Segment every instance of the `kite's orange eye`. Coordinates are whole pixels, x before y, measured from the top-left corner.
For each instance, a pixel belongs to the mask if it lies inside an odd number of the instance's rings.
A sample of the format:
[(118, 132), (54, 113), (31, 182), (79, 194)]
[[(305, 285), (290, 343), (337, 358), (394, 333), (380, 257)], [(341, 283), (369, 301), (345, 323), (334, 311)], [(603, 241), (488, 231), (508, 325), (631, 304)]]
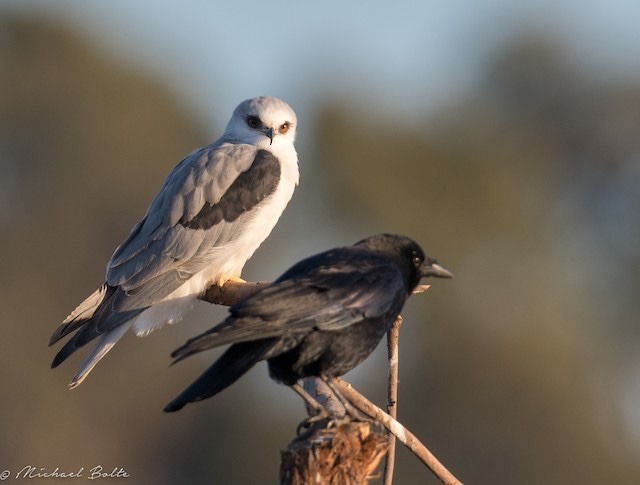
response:
[(290, 124), (287, 122), (283, 124), (279, 127), (279, 132), (282, 134), (286, 133), (289, 129), (290, 128)]

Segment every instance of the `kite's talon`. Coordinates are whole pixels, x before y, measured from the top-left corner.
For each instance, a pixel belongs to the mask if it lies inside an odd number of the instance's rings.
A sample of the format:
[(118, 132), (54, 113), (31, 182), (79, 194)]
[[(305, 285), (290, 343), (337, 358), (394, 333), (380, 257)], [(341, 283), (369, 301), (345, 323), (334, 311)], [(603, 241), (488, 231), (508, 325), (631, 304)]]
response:
[(246, 283), (246, 280), (243, 279), (239, 276), (232, 276), (227, 280), (236, 283)]

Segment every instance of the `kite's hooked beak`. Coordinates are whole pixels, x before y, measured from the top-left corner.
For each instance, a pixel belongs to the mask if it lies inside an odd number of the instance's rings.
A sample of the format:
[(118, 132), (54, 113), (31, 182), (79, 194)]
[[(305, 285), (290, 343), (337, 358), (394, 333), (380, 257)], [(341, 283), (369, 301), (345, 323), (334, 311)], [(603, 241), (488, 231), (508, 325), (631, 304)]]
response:
[(422, 277), (428, 277), (430, 276), (444, 278), (452, 278), (454, 275), (435, 260), (427, 257), (427, 258), (423, 264), (420, 273)]
[(267, 128), (265, 132), (265, 134), (270, 140), (270, 145), (272, 144), (274, 136), (275, 136), (275, 132), (274, 128)]

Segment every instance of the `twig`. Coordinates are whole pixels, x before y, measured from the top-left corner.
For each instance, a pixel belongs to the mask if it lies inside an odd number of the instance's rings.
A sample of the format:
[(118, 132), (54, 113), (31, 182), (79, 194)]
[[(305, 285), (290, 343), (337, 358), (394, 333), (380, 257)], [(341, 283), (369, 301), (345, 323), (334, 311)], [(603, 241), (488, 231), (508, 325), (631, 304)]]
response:
[[(392, 327), (387, 333), (388, 365), (387, 413), (395, 420), (397, 417), (398, 387), (399, 375), (399, 356), (398, 352), (399, 330), (403, 320), (401, 315), (398, 316)], [(395, 462), (395, 458), (396, 438), (392, 433), (389, 439), (389, 446), (385, 460), (384, 477), (384, 485), (392, 485)], [(418, 294), (427, 291), (431, 285), (418, 285), (411, 294)]]
[(335, 384), (339, 391), (356, 407), (361, 411), (379, 422), (423, 462), (444, 484), (451, 485), (461, 485), (461, 482), (450, 472), (446, 468), (415, 436), (400, 423), (382, 410), (359, 393), (348, 383), (339, 378), (335, 378)]
[[(387, 407), (387, 412), (392, 418), (396, 419), (397, 415), (399, 358), (398, 353), (398, 346), (399, 330), (403, 320), (402, 316), (398, 315), (392, 327), (387, 334), (388, 362), (389, 367), (388, 372)], [(392, 485), (395, 460), (395, 447), (396, 441), (395, 437), (392, 433), (389, 438), (389, 445), (386, 456), (384, 472), (384, 485)]]
[(412, 295), (424, 293), (425, 292), (429, 289), (431, 285), (425, 284), (421, 285), (419, 285), (413, 290)]

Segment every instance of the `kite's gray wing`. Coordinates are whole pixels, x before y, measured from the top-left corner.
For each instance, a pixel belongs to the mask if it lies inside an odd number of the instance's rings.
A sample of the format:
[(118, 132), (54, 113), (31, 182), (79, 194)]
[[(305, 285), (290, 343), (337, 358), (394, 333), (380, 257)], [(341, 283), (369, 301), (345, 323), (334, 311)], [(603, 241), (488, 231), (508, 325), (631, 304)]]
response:
[(107, 285), (120, 287), (127, 295), (116, 303), (118, 311), (144, 307), (154, 303), (176, 289), (190, 277), (204, 268), (215, 253), (212, 248), (232, 241), (241, 230), (246, 219), (243, 215), (276, 190), (280, 177), (280, 163), (271, 153), (251, 145), (225, 143), (211, 145), (190, 154), (174, 169), (151, 204), (143, 220), (134, 227), (128, 237), (116, 250), (107, 267)]
[[(323, 255), (318, 255), (315, 264), (312, 257), (296, 265), (272, 285), (247, 298), (231, 308), (231, 316), (219, 325), (192, 339), (172, 354), (179, 360), (197, 352), (222, 345), (306, 333), (314, 329), (330, 331), (339, 330), (367, 318), (399, 313), (407, 293), (402, 277), (396, 266), (384, 258), (370, 253), (363, 255), (354, 250), (355, 259), (347, 258), (340, 261), (330, 261), (330, 265), (320, 264), (312, 268), (308, 267), (321, 262)], [(299, 269), (303, 273), (296, 276)]]

